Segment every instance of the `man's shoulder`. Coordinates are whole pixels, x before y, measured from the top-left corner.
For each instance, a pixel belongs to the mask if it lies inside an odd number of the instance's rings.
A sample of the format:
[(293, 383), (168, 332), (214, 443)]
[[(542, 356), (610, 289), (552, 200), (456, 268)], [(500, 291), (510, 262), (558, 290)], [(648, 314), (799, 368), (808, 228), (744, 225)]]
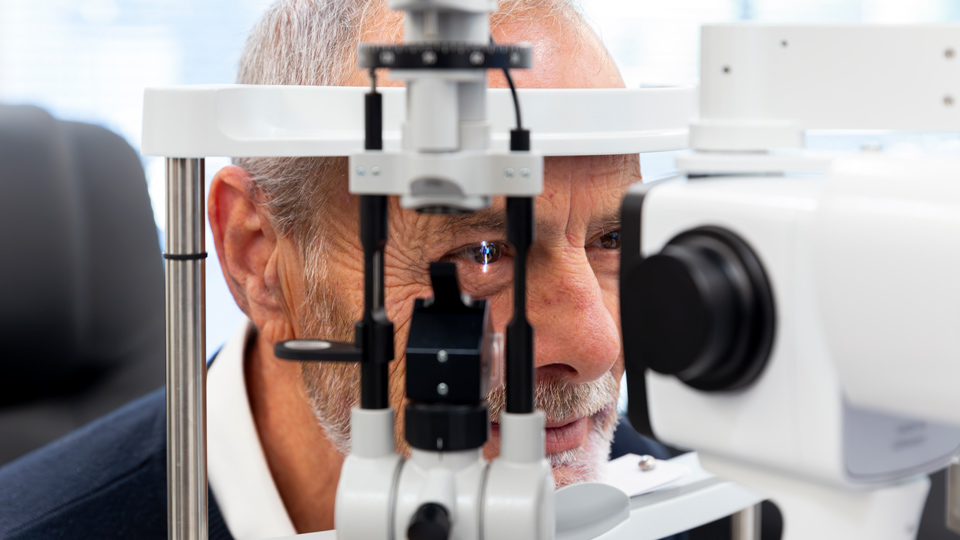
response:
[(164, 393), (161, 389), (67, 436), (0, 469), (0, 537), (7, 539), (123, 537), (134, 538), (166, 538), (166, 502)]
[(662, 444), (654, 440), (644, 436), (635, 431), (627, 417), (623, 416), (620, 419), (615, 432), (611, 447), (610, 460), (615, 459), (626, 454), (651, 455), (658, 459), (668, 459), (676, 455)]

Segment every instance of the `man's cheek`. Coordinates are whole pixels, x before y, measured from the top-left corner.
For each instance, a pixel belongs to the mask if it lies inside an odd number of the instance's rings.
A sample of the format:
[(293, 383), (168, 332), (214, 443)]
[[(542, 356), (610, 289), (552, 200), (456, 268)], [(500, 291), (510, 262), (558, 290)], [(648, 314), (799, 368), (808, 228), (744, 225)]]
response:
[(416, 299), (421, 298), (428, 298), (433, 296), (432, 290), (428, 285), (409, 281), (405, 284), (397, 283), (387, 285), (385, 300), (388, 318), (393, 322), (396, 332), (400, 331), (401, 327), (408, 331), (409, 322), (411, 317)]

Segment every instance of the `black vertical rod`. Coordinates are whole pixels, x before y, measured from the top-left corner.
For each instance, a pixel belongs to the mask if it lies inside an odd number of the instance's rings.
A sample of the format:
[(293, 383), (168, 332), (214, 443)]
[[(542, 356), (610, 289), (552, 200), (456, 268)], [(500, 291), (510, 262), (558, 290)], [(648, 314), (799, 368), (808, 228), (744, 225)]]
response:
[(508, 197), (506, 202), (507, 210), (507, 238), (515, 250), (514, 271), (514, 312), (506, 331), (506, 409), (508, 413), (519, 414), (526, 414), (534, 412), (534, 331), (526, 317), (526, 263), (530, 246), (533, 240), (533, 198)]
[[(384, 308), (384, 248), (387, 236), (387, 197), (378, 195), (361, 195), (360, 200), (360, 233), (364, 256), (364, 312), (362, 321), (358, 326), (358, 345), (362, 347), (363, 355), (361, 365), (361, 407), (365, 409), (383, 409), (389, 407), (388, 376), (388, 362), (393, 359), (392, 340), (392, 327), (386, 319)], [(374, 75), (371, 71), (371, 92), (365, 95), (365, 150), (382, 150), (382, 95), (376, 92)]]
[[(529, 249), (534, 239), (534, 210), (532, 197), (506, 197), (507, 223), (507, 239), (515, 249), (514, 270), (514, 312), (506, 331), (506, 409), (509, 414), (529, 414), (535, 411), (535, 396), (534, 329), (527, 319), (526, 312), (526, 267)], [(516, 152), (529, 152), (531, 148), (530, 131), (519, 127), (511, 131), (510, 150)], [(518, 125), (520, 121), (518, 109)]]

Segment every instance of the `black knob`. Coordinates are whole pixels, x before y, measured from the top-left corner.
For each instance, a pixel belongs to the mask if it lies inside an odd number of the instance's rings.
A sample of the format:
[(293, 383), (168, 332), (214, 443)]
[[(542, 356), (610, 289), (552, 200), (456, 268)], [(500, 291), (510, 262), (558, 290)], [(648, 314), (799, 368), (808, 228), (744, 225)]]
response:
[(747, 244), (732, 232), (716, 227), (704, 227), (686, 232), (671, 240), (659, 254), (646, 258), (629, 273), (629, 293), (621, 310), (633, 310), (629, 328), (624, 327), (624, 337), (631, 335), (631, 344), (643, 365), (659, 373), (675, 375), (687, 384), (700, 390), (730, 390), (743, 387), (753, 381), (761, 372), (772, 346), (774, 327), (774, 309), (770, 286), (759, 260)]
[(434, 503), (426, 503), (421, 506), (412, 517), (407, 532), (408, 540), (448, 540), (450, 536), (451, 524), (448, 511), (441, 505)]

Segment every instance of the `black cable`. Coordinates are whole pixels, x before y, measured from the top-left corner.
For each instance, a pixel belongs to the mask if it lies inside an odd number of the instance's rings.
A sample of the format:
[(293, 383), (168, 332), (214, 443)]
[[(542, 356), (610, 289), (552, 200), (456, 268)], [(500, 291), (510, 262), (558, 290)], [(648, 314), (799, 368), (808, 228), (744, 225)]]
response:
[(514, 104), (516, 118), (517, 130), (523, 130), (522, 124), (521, 113), (518, 97), (515, 85), (509, 70), (509, 68), (503, 68), (503, 72), (508, 83), (512, 96)]
[[(516, 88), (509, 69), (505, 67), (502, 69), (505, 77), (510, 89), (515, 109), (516, 123), (517, 125), (516, 130), (523, 131), (521, 114), (521, 110), (517, 93)], [(490, 39), (490, 43), (495, 46), (496, 44), (491, 35)]]

